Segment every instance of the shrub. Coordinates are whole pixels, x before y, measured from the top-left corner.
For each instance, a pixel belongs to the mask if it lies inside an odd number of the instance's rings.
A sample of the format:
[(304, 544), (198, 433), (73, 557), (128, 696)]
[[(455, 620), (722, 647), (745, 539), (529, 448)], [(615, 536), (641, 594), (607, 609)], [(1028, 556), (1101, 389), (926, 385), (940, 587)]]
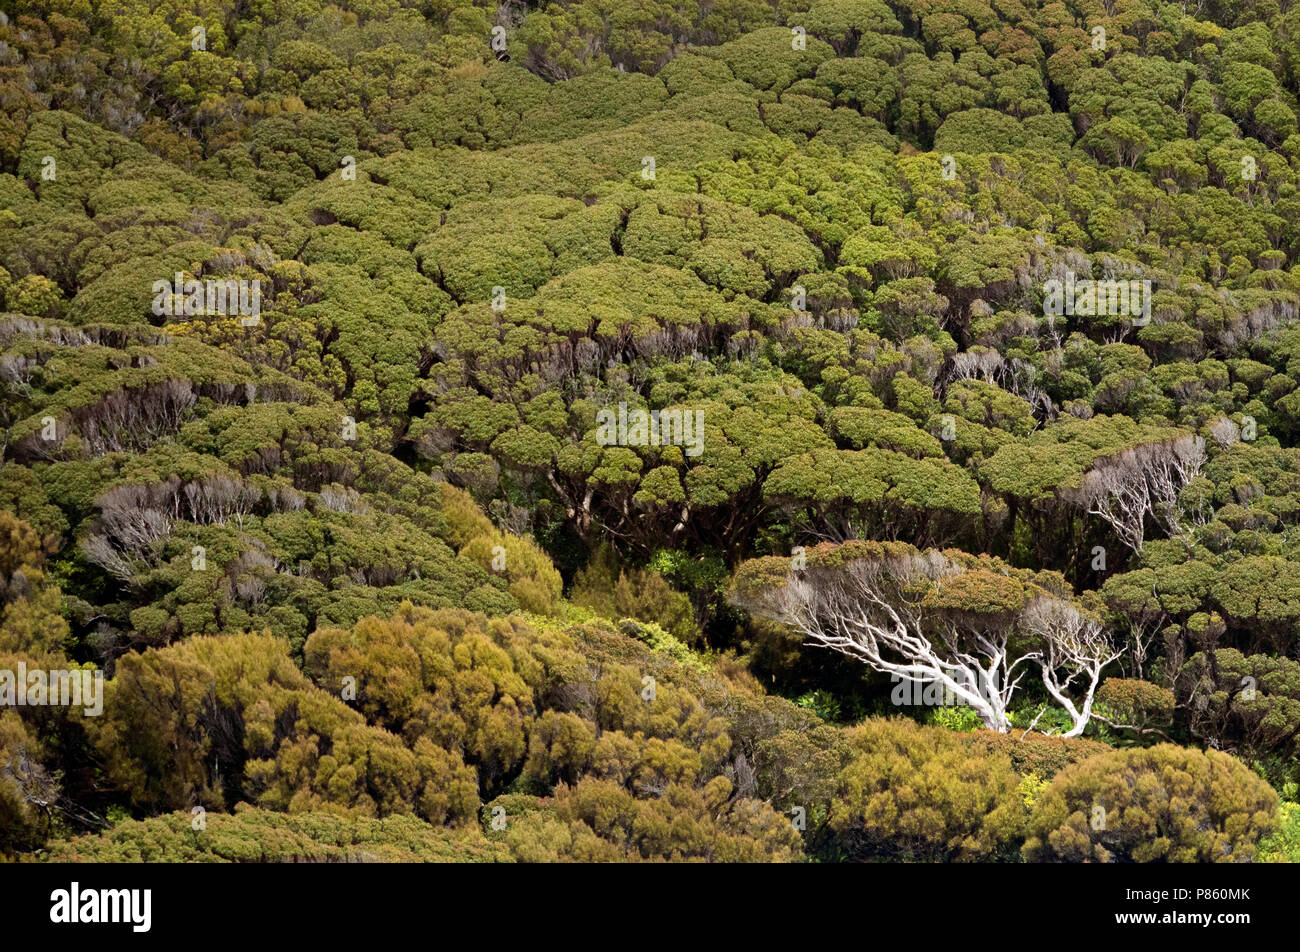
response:
[(1295, 753), (1300, 735), (1300, 664), (1287, 658), (1244, 654), (1236, 649), (1226, 648), (1211, 652), (1198, 652), (1182, 667), (1178, 683), (1180, 696), (1186, 707), (1192, 733), (1217, 747), (1240, 753), (1244, 757), (1263, 757), (1272, 752)]
[(60, 792), (55, 779), (47, 770), (42, 760), (42, 747), (28, 731), (17, 713), (9, 710), (0, 712), (0, 856), (37, 848), (42, 844), (49, 830), (49, 816), (37, 806), (58, 800)]
[(267, 811), (240, 804), (233, 814), (210, 812), (203, 817), (203, 829), (194, 830), (194, 816), (187, 810), (140, 820), (124, 820), (105, 832), (51, 844), (46, 859), (53, 862), (507, 862), (510, 854), (500, 845), (489, 843), (474, 829), (452, 830), (428, 824), (411, 815), (377, 818), (319, 813), (287, 814)]
[(937, 707), (931, 710), (928, 720), (930, 724), (955, 732), (965, 732), (977, 730), (982, 727), (982, 722), (978, 714), (969, 706), (955, 705)]
[(1158, 685), (1139, 679), (1108, 678), (1100, 685), (1096, 697), (1099, 713), (1119, 724), (1139, 729), (1149, 729), (1163, 730), (1171, 724), (1176, 700), (1172, 692)]
[[(786, 862), (803, 857), (800, 839), (789, 820), (763, 802), (734, 795), (732, 784), (722, 776), (697, 789), (674, 783), (668, 784), (657, 798), (638, 799), (619, 784), (587, 777), (571, 787), (561, 783), (553, 797), (537, 800), (514, 794), (499, 798), (483, 811), (488, 839), (504, 841), (519, 860), (532, 862), (657, 860), (728, 862)], [(505, 821), (504, 831), (494, 832), (488, 820), (498, 806)]]
[(704, 670), (708, 666), (686, 645), (654, 622), (642, 623), (630, 618), (620, 619), (618, 627), (622, 633), (645, 643), (654, 651), (664, 654), (679, 664), (699, 670)]
[(1083, 738), (1050, 737), (1042, 734), (1029, 733), (1022, 737), (1020, 731), (1005, 734), (982, 730), (962, 735), (962, 739), (974, 753), (984, 756), (1001, 753), (1009, 758), (1013, 768), (1018, 774), (1027, 775), (1033, 773), (1048, 781), (1065, 767), (1096, 755), (1108, 752), (1111, 748), (1100, 742)]
[(673, 589), (659, 572), (651, 569), (620, 568), (608, 546), (601, 546), (596, 550), (587, 566), (576, 573), (570, 600), (609, 618), (633, 618), (643, 622), (655, 622), (677, 639), (689, 644), (697, 639), (698, 631), (689, 597)]
[(814, 713), (824, 721), (834, 722), (840, 720), (842, 713), (841, 704), (834, 694), (823, 689), (818, 689), (813, 691), (807, 692), (798, 698), (795, 703), (799, 706)]
[(1237, 759), (1217, 751), (1203, 752), (1163, 743), (1150, 748), (1114, 751), (1065, 768), (1036, 800), (1023, 853), (1028, 861), (1125, 862), (1247, 862), (1256, 859), (1256, 842), (1278, 826), (1278, 794)]
[(554, 611), (562, 591), (562, 579), (546, 554), (531, 537), (511, 535), (496, 528), (478, 507), (468, 492), (444, 484), (441, 488), (443, 513), (447, 526), (447, 539), (458, 551), (459, 555), (506, 579), (509, 592), (525, 610), (548, 615)]
[(830, 824), (849, 858), (939, 862), (1005, 860), (1013, 858), (1024, 834), (1026, 811), (1019, 787), (1021, 780), (1004, 754), (974, 755), (959, 734), (901, 719), (870, 719), (849, 732), (849, 740), (857, 755), (840, 773), (838, 787), (831, 807)]
[(506, 578), (509, 592), (525, 610), (541, 614), (550, 614), (555, 610), (562, 588), (562, 579), (543, 550), (531, 538), (514, 536), (494, 530), (491, 534), (475, 535), (459, 554)]
[(1280, 822), (1278, 831), (1260, 840), (1258, 848), (1258, 861), (1270, 863), (1300, 863), (1300, 804), (1282, 801), (1279, 810)]

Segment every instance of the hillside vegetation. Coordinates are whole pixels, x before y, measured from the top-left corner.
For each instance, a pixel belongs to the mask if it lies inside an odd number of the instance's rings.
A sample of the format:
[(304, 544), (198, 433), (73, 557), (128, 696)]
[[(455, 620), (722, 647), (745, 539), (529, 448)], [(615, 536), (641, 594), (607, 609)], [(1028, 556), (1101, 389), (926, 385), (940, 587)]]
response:
[(809, 0), (293, 1), (12, 0), (0, 32), (0, 669), (103, 673), (102, 714), (37, 702), (0, 705), (0, 857), (86, 861), (1236, 861), (1300, 859), (1300, 496), (1300, 7), (1267, 0)]

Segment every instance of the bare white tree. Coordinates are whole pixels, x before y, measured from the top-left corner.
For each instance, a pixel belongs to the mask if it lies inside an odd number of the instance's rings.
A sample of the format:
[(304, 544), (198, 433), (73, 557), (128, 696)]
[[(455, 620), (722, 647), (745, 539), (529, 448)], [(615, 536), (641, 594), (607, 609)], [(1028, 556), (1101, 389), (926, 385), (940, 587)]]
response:
[(953, 356), (950, 377), (953, 381), (976, 378), (992, 383), (1003, 365), (1004, 359), (994, 348), (977, 346)]
[(1220, 417), (1208, 424), (1208, 432), (1220, 447), (1227, 448), (1240, 441), (1241, 435), (1240, 429), (1234, 421), (1226, 417)]
[(761, 583), (744, 582), (732, 590), (732, 602), (762, 616), (790, 625), (812, 644), (829, 648), (908, 682), (940, 686), (947, 695), (971, 707), (990, 731), (1009, 731), (1008, 705), (1026, 673), (1037, 663), (1048, 693), (1069, 714), (1073, 725), (1067, 736), (1080, 736), (1091, 717), (1094, 697), (1104, 668), (1124, 653), (1113, 646), (1099, 625), (1066, 600), (1044, 591), (1024, 608), (997, 613), (961, 611), (935, 597), (965, 569), (936, 550), (896, 552), (879, 557), (844, 557), (824, 563), (809, 561), (805, 569), (790, 568), (783, 579), (763, 575)]
[(935, 550), (881, 560), (852, 559), (832, 570), (793, 572), (785, 585), (767, 589), (752, 600), (737, 600), (758, 613), (790, 625), (813, 643), (861, 660), (874, 670), (899, 676), (906, 681), (940, 685), (947, 694), (970, 706), (991, 731), (1008, 731), (1007, 707), (1025, 672), (1016, 670), (1030, 661), (1028, 656), (1013, 658), (1009, 648), (1011, 630), (977, 631), (952, 619), (937, 619), (922, 608), (923, 592), (964, 570)]
[(120, 581), (130, 583), (137, 569), (135, 561), (112, 544), (105, 536), (98, 534), (91, 534), (80, 542), (83, 553), (90, 562), (99, 566)]
[(1146, 522), (1150, 518), (1163, 525), (1169, 536), (1176, 537), (1184, 534), (1183, 518), (1177, 502), (1180, 489), (1197, 476), (1206, 459), (1205, 444), (1202, 438), (1188, 435), (1165, 441), (1138, 445), (1098, 461), (1084, 476), (1078, 489), (1071, 492), (1068, 497), (1091, 513), (1106, 520), (1123, 543), (1135, 552), (1141, 551), (1144, 542)]
[(191, 514), (195, 521), (202, 523), (224, 524), (233, 519), (243, 525), (243, 519), (249, 515), (261, 497), (261, 492), (234, 477), (218, 474), (184, 484), (184, 493)]
[[(1074, 737), (1083, 733), (1092, 715), (1092, 707), (1103, 669), (1122, 655), (1125, 649), (1114, 646), (1099, 623), (1087, 617), (1072, 605), (1060, 599), (1046, 598), (1035, 599), (1022, 613), (1021, 625), (1042, 647), (1037, 654), (1045, 689), (1072, 719), (1072, 727), (1063, 736)], [(1070, 692), (1080, 690), (1083, 696), (1077, 705)]]
[(133, 484), (121, 484), (102, 493), (96, 502), (100, 510), (99, 525), (103, 535), (116, 547), (132, 557), (144, 557), (152, 553), (170, 534), (175, 517), (163, 508), (149, 486)]

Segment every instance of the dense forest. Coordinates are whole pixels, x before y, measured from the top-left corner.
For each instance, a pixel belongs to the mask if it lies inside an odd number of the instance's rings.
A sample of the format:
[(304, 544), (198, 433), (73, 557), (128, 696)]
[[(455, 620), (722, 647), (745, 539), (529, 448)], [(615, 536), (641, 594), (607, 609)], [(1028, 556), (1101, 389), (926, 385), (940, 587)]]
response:
[(0, 47), (0, 859), (74, 861), (1290, 862), (1300, 854), (1300, 3), (1264, 0), (3, 0)]

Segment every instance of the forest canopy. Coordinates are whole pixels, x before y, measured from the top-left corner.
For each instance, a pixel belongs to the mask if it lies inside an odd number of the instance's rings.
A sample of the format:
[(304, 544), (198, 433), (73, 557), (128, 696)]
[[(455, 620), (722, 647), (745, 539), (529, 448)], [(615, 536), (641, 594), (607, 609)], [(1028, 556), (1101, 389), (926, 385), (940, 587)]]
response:
[[(925, 0), (476, 0), (270, 3), (14, 0), (0, 16), (0, 855), (30, 861), (597, 861), (1300, 862), (1300, 128), (1300, 8), (1269, 2)], [(100, 711), (16, 691), (19, 669), (94, 691)]]

